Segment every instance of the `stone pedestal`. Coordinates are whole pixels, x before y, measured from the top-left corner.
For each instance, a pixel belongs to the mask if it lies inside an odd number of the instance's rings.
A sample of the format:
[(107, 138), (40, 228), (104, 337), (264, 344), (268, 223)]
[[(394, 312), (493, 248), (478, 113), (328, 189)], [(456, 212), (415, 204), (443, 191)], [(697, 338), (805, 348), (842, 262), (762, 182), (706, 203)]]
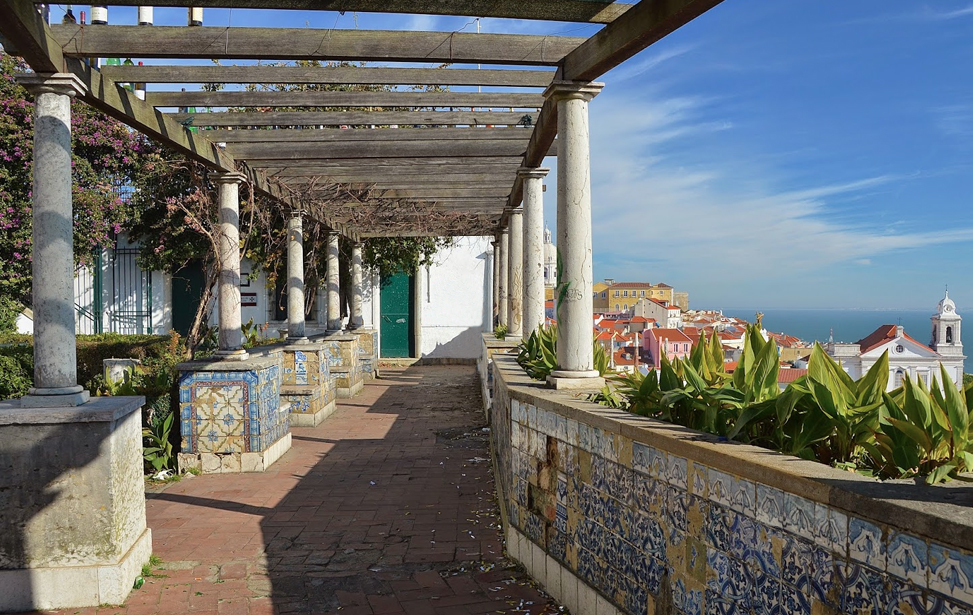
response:
[(178, 458), (181, 469), (196, 468), (205, 473), (259, 472), (267, 469), (289, 449), (291, 444), (288, 415), (289, 406), (280, 399), (281, 366), (277, 358), (251, 358), (240, 361), (197, 361), (179, 364), (179, 403), (182, 445)]
[(0, 612), (71, 608), (124, 603), (143, 564), (147, 563), (152, 551), (150, 530), (146, 527), (140, 407), (145, 403), (143, 397), (103, 397), (75, 407), (22, 408), (19, 399), (0, 403)]
[(359, 364), (363, 380), (367, 381), (375, 379), (378, 375), (379, 343), (377, 330), (368, 328), (369, 329), (357, 329), (352, 333), (358, 336), (359, 344)]
[(364, 385), (359, 358), (360, 354), (358, 336), (350, 333), (330, 333), (313, 338), (314, 342), (324, 345), (328, 360), (329, 369), (335, 384), (336, 393), (338, 398), (348, 398), (353, 397), (361, 391)]
[(290, 404), (289, 425), (296, 427), (312, 427), (319, 424), (335, 411), (335, 383), (330, 373), (326, 346), (309, 342), (298, 345), (287, 346), (282, 349), (282, 376), (281, 399)]

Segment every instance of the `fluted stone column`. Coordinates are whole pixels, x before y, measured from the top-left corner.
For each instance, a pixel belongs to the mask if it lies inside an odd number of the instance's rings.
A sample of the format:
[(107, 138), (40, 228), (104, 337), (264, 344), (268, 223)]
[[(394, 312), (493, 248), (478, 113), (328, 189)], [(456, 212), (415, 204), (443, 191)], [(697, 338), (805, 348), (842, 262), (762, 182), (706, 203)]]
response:
[(500, 238), (500, 248), (498, 286), (498, 308), (499, 324), (502, 326), (508, 326), (508, 299), (507, 290), (509, 266), (508, 268), (509, 254), (509, 232), (506, 227), (501, 231)]
[(81, 405), (88, 401), (89, 395), (77, 382), (75, 325), (71, 146), (71, 98), (85, 92), (85, 85), (71, 73), (18, 75), (18, 81), (35, 96), (32, 204), (33, 227), (32, 282), (34, 322), (34, 386), (22, 400), (21, 407), (60, 407)]
[(351, 312), (349, 320), (348, 329), (354, 330), (362, 327), (364, 323), (362, 311), (363, 299), (362, 250), (362, 243), (357, 241), (352, 244), (352, 283)]
[(329, 231), (328, 236), (327, 259), (327, 306), (328, 310), (327, 323), (327, 331), (331, 332), (340, 331), (342, 322), (340, 303), (339, 253), (339, 234), (335, 231)]
[(544, 94), (557, 103), (558, 113), (557, 230), (557, 247), (559, 258), (558, 284), (555, 291), (558, 327), (557, 368), (552, 374), (551, 383), (555, 386), (585, 386), (582, 380), (599, 376), (593, 368), (592, 328), (593, 298), (590, 153), (589, 145), (588, 102), (604, 87), (598, 83), (554, 82)]
[(508, 330), (507, 337), (515, 340), (521, 338), (523, 334), (523, 257), (523, 208), (519, 208), (508, 211), (509, 221), (508, 290)]
[(219, 308), (219, 336), (217, 356), (228, 360), (240, 360), (248, 358), (248, 354), (243, 348), (243, 344), (240, 281), (239, 202), (239, 186), (245, 179), (243, 173), (233, 173), (216, 174), (215, 180), (219, 187), (220, 213), (219, 236), (219, 261), (220, 267), (218, 288)]
[(306, 342), (304, 261), (302, 211), (296, 209), (288, 221), (288, 244), (287, 267), (288, 282), (287, 301), (288, 331), (287, 339), (291, 342)]
[(543, 199), (543, 179), (550, 170), (546, 168), (522, 168), (517, 171), (523, 181), (523, 242), (524, 246), (523, 263), (524, 294), (523, 301), (523, 334), (526, 336), (544, 324), (545, 316), (544, 250)]

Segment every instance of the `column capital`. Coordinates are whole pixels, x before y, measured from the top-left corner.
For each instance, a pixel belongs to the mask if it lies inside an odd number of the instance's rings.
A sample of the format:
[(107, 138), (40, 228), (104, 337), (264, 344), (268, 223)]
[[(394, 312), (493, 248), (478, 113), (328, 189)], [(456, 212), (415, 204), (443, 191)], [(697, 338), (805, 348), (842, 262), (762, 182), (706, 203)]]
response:
[(290, 212), (291, 218), (301, 219), (306, 212), (303, 208), (298, 207), (296, 208), (292, 208)]
[(87, 93), (87, 88), (80, 78), (72, 73), (19, 73), (15, 75), (16, 82), (24, 87), (33, 95), (45, 93), (54, 93), (74, 97)]
[(245, 182), (247, 178), (245, 174), (240, 172), (216, 172), (209, 175), (215, 182), (222, 185), (229, 184), (239, 184)]
[(595, 97), (604, 87), (604, 83), (598, 82), (562, 81), (553, 81), (543, 93), (545, 98), (551, 99), (555, 102), (561, 100), (580, 99), (589, 101)]
[(532, 178), (542, 179), (547, 176), (550, 170), (549, 168), (537, 167), (521, 167), (517, 169), (517, 175), (523, 179)]

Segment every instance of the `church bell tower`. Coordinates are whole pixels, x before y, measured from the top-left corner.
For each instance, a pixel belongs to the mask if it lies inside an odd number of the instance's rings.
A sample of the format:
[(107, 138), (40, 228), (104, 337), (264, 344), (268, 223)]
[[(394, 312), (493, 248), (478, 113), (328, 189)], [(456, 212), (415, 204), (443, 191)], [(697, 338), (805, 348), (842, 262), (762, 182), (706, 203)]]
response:
[(949, 298), (947, 290), (943, 299), (939, 302), (937, 312), (932, 318), (932, 339), (931, 348), (944, 357), (963, 357), (963, 350), (961, 336), (961, 317), (957, 314), (954, 302)]

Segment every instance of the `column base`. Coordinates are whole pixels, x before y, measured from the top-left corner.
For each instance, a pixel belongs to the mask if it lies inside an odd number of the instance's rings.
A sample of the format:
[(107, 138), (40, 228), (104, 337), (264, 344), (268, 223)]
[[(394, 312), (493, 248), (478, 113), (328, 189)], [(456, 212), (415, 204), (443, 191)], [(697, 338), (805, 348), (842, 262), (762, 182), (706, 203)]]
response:
[(287, 336), (285, 339), (286, 342), (290, 344), (305, 344), (310, 343), (309, 338), (305, 336), (299, 337), (295, 337)]
[(243, 473), (262, 472), (266, 471), (290, 449), (292, 444), (291, 432), (288, 432), (281, 438), (263, 451), (240, 453), (178, 453), (178, 461), (180, 472), (194, 468), (206, 474)]
[(0, 493), (4, 502), (0, 523), (0, 612), (64, 609), (124, 603), (141, 568), (151, 556), (151, 531), (146, 527), (140, 406), (145, 402), (143, 397), (101, 397), (75, 408), (53, 407), (43, 409), (23, 406), (20, 400), (0, 402), (0, 448), (5, 454), (0, 461)]
[(248, 352), (244, 349), (238, 349), (234, 350), (219, 350), (214, 353), (214, 357), (218, 360), (231, 361), (243, 361), (249, 358)]
[(122, 604), (130, 593), (143, 565), (148, 562), (152, 553), (151, 530), (146, 528), (129, 551), (115, 563), (98, 565), (51, 567), (11, 570), (0, 570), (0, 612), (65, 609), (106, 604)]
[(79, 385), (74, 387), (29, 389), (28, 394), (20, 399), (20, 407), (29, 408), (75, 407), (87, 403), (90, 399), (90, 393)]
[(595, 370), (555, 370), (547, 379), (547, 383), (550, 388), (561, 390), (594, 389), (599, 389), (605, 385), (605, 379), (599, 375), (599, 372)]

